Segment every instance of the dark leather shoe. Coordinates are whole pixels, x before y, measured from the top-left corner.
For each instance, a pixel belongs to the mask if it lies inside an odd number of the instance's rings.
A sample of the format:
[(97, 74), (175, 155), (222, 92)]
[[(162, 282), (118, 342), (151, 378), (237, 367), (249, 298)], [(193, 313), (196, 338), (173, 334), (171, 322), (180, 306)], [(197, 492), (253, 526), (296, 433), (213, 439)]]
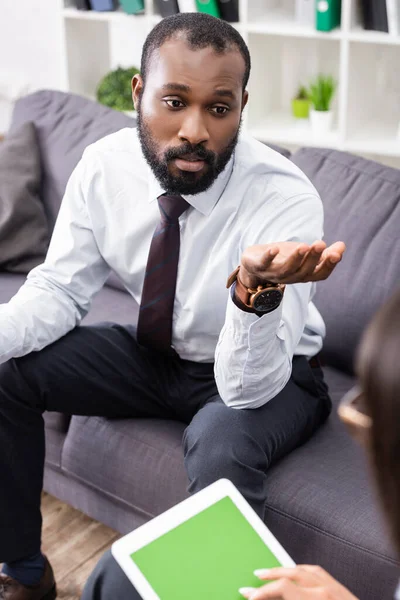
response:
[(55, 600), (57, 595), (53, 570), (46, 557), (45, 569), (39, 584), (32, 586), (25, 586), (14, 579), (0, 572), (0, 600)]

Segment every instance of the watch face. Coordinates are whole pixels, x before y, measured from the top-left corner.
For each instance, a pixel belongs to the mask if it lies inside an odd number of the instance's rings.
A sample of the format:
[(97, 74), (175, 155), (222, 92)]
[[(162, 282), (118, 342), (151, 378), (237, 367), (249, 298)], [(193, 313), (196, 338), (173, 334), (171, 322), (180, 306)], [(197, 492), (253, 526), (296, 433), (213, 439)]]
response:
[(279, 306), (281, 302), (283, 294), (281, 290), (277, 289), (271, 289), (259, 293), (254, 299), (253, 303), (253, 307), (256, 311), (261, 312), (268, 312), (273, 310)]

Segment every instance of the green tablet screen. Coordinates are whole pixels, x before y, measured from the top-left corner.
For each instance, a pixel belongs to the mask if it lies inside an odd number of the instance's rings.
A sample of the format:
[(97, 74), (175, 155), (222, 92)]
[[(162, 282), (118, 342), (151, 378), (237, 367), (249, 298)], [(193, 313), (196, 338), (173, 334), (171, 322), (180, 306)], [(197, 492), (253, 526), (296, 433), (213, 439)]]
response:
[(252, 574), (255, 569), (276, 567), (281, 564), (229, 497), (225, 497), (167, 533), (132, 554), (132, 558), (161, 600), (244, 600), (237, 590), (241, 587), (259, 587), (263, 583)]

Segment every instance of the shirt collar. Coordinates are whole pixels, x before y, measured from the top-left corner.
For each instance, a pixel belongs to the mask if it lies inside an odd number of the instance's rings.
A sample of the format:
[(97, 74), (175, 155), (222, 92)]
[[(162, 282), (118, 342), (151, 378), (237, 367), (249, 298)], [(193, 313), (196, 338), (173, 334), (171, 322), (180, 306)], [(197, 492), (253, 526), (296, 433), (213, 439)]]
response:
[[(210, 188), (203, 192), (193, 195), (184, 195), (183, 198), (193, 207), (205, 216), (209, 216), (213, 209), (220, 198), (230, 178), (233, 169), (234, 161), (234, 154), (230, 159), (223, 172), (219, 175)], [(149, 203), (154, 201), (162, 194), (166, 192), (154, 175), (149, 165), (146, 165), (148, 170), (149, 193), (148, 197)]]

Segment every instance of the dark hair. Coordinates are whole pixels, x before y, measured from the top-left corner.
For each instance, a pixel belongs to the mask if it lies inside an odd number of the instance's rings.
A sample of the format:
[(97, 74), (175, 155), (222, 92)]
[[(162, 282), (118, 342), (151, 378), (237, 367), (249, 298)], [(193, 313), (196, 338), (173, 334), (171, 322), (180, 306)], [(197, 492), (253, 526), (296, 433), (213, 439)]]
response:
[(240, 52), (244, 60), (245, 66), (243, 81), (243, 92), (247, 85), (250, 73), (251, 63), (248, 47), (239, 33), (227, 22), (204, 13), (179, 13), (163, 19), (150, 32), (145, 41), (142, 52), (141, 65), (141, 74), (144, 84), (146, 79), (149, 64), (152, 53), (159, 48), (167, 41), (181, 32), (185, 34), (188, 45), (193, 49), (202, 49), (210, 46), (219, 54), (236, 49)]
[(400, 552), (400, 369), (399, 365), (400, 351), (400, 290), (398, 290), (380, 310), (373, 319), (364, 336), (358, 354), (358, 369), (367, 413), (372, 417), (372, 424), (370, 444), (371, 457), (380, 496), (397, 550)]

